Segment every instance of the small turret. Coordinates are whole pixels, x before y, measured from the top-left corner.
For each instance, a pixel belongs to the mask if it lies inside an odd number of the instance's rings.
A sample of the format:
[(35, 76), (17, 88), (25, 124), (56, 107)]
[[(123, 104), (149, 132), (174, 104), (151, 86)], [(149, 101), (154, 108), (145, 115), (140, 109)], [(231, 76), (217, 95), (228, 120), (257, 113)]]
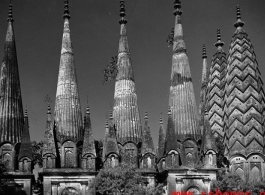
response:
[(89, 106), (87, 106), (85, 118), (84, 131), (84, 137), (82, 153), (82, 168), (85, 169), (94, 170), (95, 172), (95, 160), (96, 156), (95, 143), (93, 136), (92, 128), (91, 126), (90, 113)]
[(140, 168), (155, 168), (155, 154), (156, 156), (153, 140), (151, 134), (150, 128), (148, 124), (148, 114), (146, 110), (145, 115), (145, 123), (143, 133), (142, 143), (141, 154), (142, 158), (141, 160), (141, 164)]

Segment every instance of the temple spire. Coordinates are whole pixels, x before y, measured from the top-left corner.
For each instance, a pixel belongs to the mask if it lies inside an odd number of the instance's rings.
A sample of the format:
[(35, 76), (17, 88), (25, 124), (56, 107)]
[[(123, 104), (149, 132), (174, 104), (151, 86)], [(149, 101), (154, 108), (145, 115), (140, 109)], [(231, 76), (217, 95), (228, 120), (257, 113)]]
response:
[(68, 0), (65, 0), (64, 21), (64, 25), (62, 42), (60, 62), (58, 78), (56, 97), (55, 106), (54, 116), (56, 127), (56, 134), (58, 141), (62, 143), (66, 138), (75, 142), (82, 141), (84, 132), (83, 130), (82, 117), (78, 87), (74, 58), (71, 36), (70, 35), (69, 19), (70, 19), (69, 11)]
[(224, 123), (223, 119), (224, 115), (224, 101), (225, 79), (227, 72), (227, 61), (226, 54), (223, 49), (224, 42), (221, 41), (221, 36), (220, 29), (217, 29), (217, 41), (215, 44), (216, 48), (217, 48), (215, 53), (213, 56), (209, 72), (209, 79), (207, 89), (207, 101), (208, 115), (210, 128), (212, 132), (215, 136), (219, 136), (222, 141), (224, 134)]
[(199, 124), (200, 122), (200, 127), (201, 135), (203, 132), (204, 116), (206, 107), (206, 103), (207, 87), (209, 74), (209, 70), (207, 62), (207, 58), (206, 49), (205, 45), (203, 45), (203, 51), (202, 56), (203, 60), (202, 77), (201, 89), (200, 96), (200, 104), (199, 113), (200, 119)]
[(14, 21), (13, 18), (13, 14), (11, 1), (10, 0), (9, 10), (9, 14), (7, 20), (8, 21), (13, 22)]
[(145, 115), (145, 123), (143, 133), (143, 138), (142, 142), (141, 155), (143, 155), (143, 156), (148, 153), (150, 153), (154, 155), (156, 155), (153, 141), (151, 134), (150, 128), (148, 122), (148, 114), (146, 110)]
[(224, 130), (225, 134), (224, 139), (225, 150), (224, 154), (228, 159), (232, 157), (243, 156), (246, 158), (253, 153), (258, 153), (264, 155), (264, 148), (265, 144), (264, 139), (264, 113), (265, 109), (263, 83), (253, 46), (247, 34), (242, 28), (244, 24), (241, 20), (241, 16), (239, 6), (237, 6), (237, 20), (234, 25), (236, 29), (230, 44), (227, 63), (227, 69), (224, 104)]
[(174, 36), (173, 43), (173, 48), (172, 65), (170, 85), (169, 105), (171, 109), (172, 114), (172, 118), (175, 130), (175, 135), (182, 141), (187, 138), (193, 138), (197, 140), (200, 136), (200, 133), (197, 124), (198, 117), (197, 110), (190, 69), (188, 57), (186, 53), (186, 47), (185, 42), (183, 36), (183, 29), (180, 16), (182, 12), (180, 9), (181, 5), (179, 0), (175, 0), (174, 6), (175, 10), (174, 12), (175, 18)]
[(237, 20), (234, 24), (234, 25), (236, 28), (241, 27), (241, 29), (244, 25), (244, 23), (241, 19), (241, 16), (240, 7), (238, 4), (236, 8), (237, 12)]
[[(87, 159), (89, 155), (92, 155), (94, 159), (96, 158), (96, 154), (95, 143), (93, 136), (93, 133), (91, 125), (90, 114), (90, 110), (88, 105), (87, 105), (85, 117), (84, 132), (83, 148), (82, 151), (82, 159)], [(95, 165), (93, 162), (89, 168), (94, 169), (95, 169)], [(83, 166), (83, 168), (88, 168), (87, 166)], [(81, 164), (86, 164), (86, 161), (83, 163)]]
[(6, 37), (5, 41), (4, 52), (1, 69), (0, 82), (0, 143), (7, 141), (15, 144), (21, 141), (21, 135), (23, 131), (24, 125), (24, 118), (22, 102), (19, 74), (17, 58), (15, 38), (13, 26), (12, 4), (10, 3), (7, 29)]
[(162, 113), (161, 114), (159, 123), (160, 125), (159, 131), (158, 146), (157, 157), (158, 161), (164, 156), (165, 142), (165, 137), (163, 124)]
[(31, 161), (32, 159), (31, 143), (30, 138), (29, 128), (28, 117), (27, 110), (26, 108), (24, 115), (24, 127), (21, 139), (21, 146), (20, 148), (18, 160), (19, 160), (20, 162), (21, 158), (26, 157), (30, 159)]
[(113, 120), (116, 128), (117, 134), (117, 142), (121, 144), (130, 141), (137, 145), (140, 141), (141, 143), (142, 134), (140, 118), (137, 101), (136, 86), (135, 88), (134, 78), (131, 60), (128, 42), (126, 31), (126, 20), (124, 19), (125, 15), (125, 9), (124, 0), (120, 0), (120, 5), (121, 9), (120, 14), (121, 17), (120, 22), (120, 34), (118, 54), (117, 64), (117, 73), (115, 85), (114, 99), (113, 114)]

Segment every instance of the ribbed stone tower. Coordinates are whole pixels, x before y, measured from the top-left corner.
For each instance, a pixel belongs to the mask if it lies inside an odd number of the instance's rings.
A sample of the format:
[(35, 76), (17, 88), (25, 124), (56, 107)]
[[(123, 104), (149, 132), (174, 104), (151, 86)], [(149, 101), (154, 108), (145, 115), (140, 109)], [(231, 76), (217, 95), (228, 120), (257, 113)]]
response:
[(174, 14), (176, 18), (175, 21), (174, 35), (173, 46), (172, 69), (171, 74), (170, 86), (169, 105), (171, 109), (174, 126), (177, 138), (182, 141), (189, 137), (197, 140), (200, 134), (199, 129), (197, 126), (198, 115), (197, 114), (195, 98), (192, 81), (188, 57), (186, 51), (186, 47), (185, 42), (183, 38), (183, 28), (181, 22), (181, 16), (182, 12), (180, 9), (181, 5), (179, 0), (175, 0), (174, 7), (175, 9)]
[(207, 64), (207, 59), (206, 48), (204, 44), (203, 47), (203, 52), (202, 56), (203, 60), (202, 77), (201, 89), (200, 96), (200, 105), (199, 109), (200, 123), (200, 129), (201, 135), (203, 132), (204, 118), (205, 112), (206, 102), (207, 86), (208, 84), (209, 68)]
[[(127, 20), (123, 17), (125, 17), (125, 9), (124, 0), (120, 0), (120, 16), (121, 18), (119, 22), (121, 26), (120, 31), (120, 36), (118, 52), (117, 68), (118, 72), (116, 78), (114, 97), (113, 117), (116, 130), (117, 141), (120, 146), (122, 158), (131, 161), (133, 161), (136, 166), (138, 160), (137, 160), (139, 144), (142, 140), (142, 132), (139, 113), (137, 101), (136, 89), (135, 85), (133, 72), (130, 54), (127, 36), (126, 30), (126, 26)], [(128, 155), (125, 158), (123, 154)]]
[(224, 133), (224, 121), (223, 123), (224, 112), (223, 107), (224, 109), (224, 96), (225, 78), (227, 71), (227, 63), (226, 54), (223, 49), (222, 47), (224, 44), (221, 40), (221, 36), (219, 28), (217, 31), (217, 41), (214, 45), (218, 48), (212, 58), (209, 76), (208, 90), (207, 97), (208, 101), (207, 106), (209, 114), (209, 121), (211, 129), (213, 132), (215, 136), (220, 136), (221, 139), (223, 139)]
[(137, 102), (137, 98), (133, 72), (130, 54), (128, 42), (127, 38), (126, 27), (125, 10), (124, 2), (125, 1), (121, 0), (121, 7), (120, 14), (121, 18), (119, 22), (121, 26), (120, 31), (120, 36), (118, 54), (118, 59), (117, 63), (118, 73), (116, 78), (114, 100), (114, 104), (113, 113), (114, 121), (117, 131), (117, 141), (122, 144), (126, 142), (131, 141), (137, 144), (137, 143), (141, 142), (141, 136), (142, 136), (140, 120)]
[(7, 31), (5, 42), (4, 50), (4, 54), (2, 63), (0, 79), (0, 142), (9, 142), (15, 146), (15, 144), (21, 142), (21, 136), (23, 129), (24, 125), (24, 121), (22, 101), (20, 83), (18, 66), (16, 48), (14, 30), (13, 23), (12, 10), (12, 6), (10, 3), (9, 11)]
[(8, 23), (4, 49), (3, 61), (2, 62), (0, 78), (0, 155), (0, 161), (8, 164), (6, 166), (8, 174), (3, 174), (1, 180), (7, 181), (9, 188), (10, 186), (9, 192), (17, 190), (17, 186), (23, 186), (23, 193), (31, 195), (31, 186), (33, 179), (32, 168), (31, 164), (32, 156), (30, 148), (31, 146), (27, 112), (25, 112), (25, 118), (24, 118), (22, 102), (20, 83), (18, 65), (15, 39), (13, 23), (12, 5), (10, 2), (9, 11), (9, 15), (7, 19)]
[(57, 87), (55, 106), (54, 116), (56, 128), (56, 137), (58, 141), (62, 144), (66, 140), (71, 140), (75, 142), (81, 141), (83, 137), (83, 126), (81, 110), (78, 88), (74, 58), (72, 43), (70, 33), (69, 20), (70, 18), (68, 6), (68, 0), (65, 1), (64, 21), (64, 25), (62, 42), (60, 63)]
[[(264, 178), (264, 167), (262, 162), (264, 162), (264, 99), (263, 84), (252, 44), (248, 36), (243, 29), (244, 22), (241, 19), (240, 9), (237, 5), (237, 20), (235, 24), (236, 30), (232, 38), (228, 54), (228, 62), (225, 91), (225, 109), (224, 107), (225, 116), (224, 120), (225, 124), (225, 156), (230, 160), (232, 171), (235, 171), (246, 179), (251, 180), (255, 178)], [(243, 163), (247, 161), (251, 163)]]

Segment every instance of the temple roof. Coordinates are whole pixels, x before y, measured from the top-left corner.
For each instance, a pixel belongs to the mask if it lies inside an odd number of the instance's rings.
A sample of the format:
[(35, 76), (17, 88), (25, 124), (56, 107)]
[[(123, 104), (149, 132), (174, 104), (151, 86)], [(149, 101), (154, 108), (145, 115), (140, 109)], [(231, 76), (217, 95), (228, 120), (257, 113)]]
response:
[(24, 121), (22, 101), (20, 84), (19, 73), (17, 58), (15, 39), (13, 24), (12, 4), (10, 4), (9, 9), (9, 15), (7, 21), (8, 21), (6, 38), (5, 41), (4, 52), (1, 70), (0, 81), (0, 143), (6, 141), (10, 142), (14, 144), (21, 141), (21, 136), (24, 126)]
[(56, 127), (56, 133), (57, 139), (61, 142), (67, 139), (77, 142), (83, 140), (83, 130), (82, 117), (78, 87), (74, 58), (71, 36), (70, 35), (69, 19), (70, 19), (68, 4), (68, 0), (65, 0), (64, 23), (63, 35), (62, 42), (60, 62), (58, 79), (56, 96), (54, 116)]

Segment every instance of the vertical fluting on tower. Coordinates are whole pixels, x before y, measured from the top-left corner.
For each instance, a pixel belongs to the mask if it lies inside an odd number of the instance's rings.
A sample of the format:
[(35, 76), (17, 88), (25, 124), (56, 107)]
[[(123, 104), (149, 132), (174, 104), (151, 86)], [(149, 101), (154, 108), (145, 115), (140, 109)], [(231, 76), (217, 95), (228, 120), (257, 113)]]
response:
[(171, 109), (173, 122), (177, 138), (183, 140), (186, 138), (191, 137), (196, 139), (200, 134), (199, 129), (197, 126), (198, 118), (194, 92), (193, 87), (188, 57), (186, 53), (186, 49), (185, 42), (183, 38), (183, 30), (181, 22), (181, 15), (182, 11), (180, 9), (181, 5), (179, 0), (175, 0), (174, 7), (175, 9), (174, 14), (176, 18), (175, 21), (173, 48), (172, 67), (170, 85), (169, 106)]
[(64, 25), (62, 42), (60, 63), (59, 70), (57, 88), (55, 106), (54, 116), (56, 127), (56, 134), (57, 138), (61, 143), (64, 140), (69, 139), (75, 141), (82, 140), (83, 136), (82, 119), (81, 109), (78, 88), (76, 72), (74, 61), (74, 57), (72, 43), (70, 35), (69, 21), (70, 17), (69, 13), (68, 0), (65, 0), (65, 8), (63, 17), (64, 19)]
[(24, 125), (24, 121), (22, 101), (20, 83), (18, 66), (16, 50), (15, 38), (13, 24), (12, 4), (10, 4), (9, 9), (9, 15), (7, 19), (8, 22), (7, 31), (5, 42), (3, 59), (2, 63), (0, 79), (0, 143), (6, 141), (10, 142), (14, 144), (20, 142), (23, 129)]
[(201, 135), (203, 133), (204, 119), (206, 105), (206, 101), (207, 87), (208, 83), (209, 69), (207, 63), (207, 59), (206, 48), (204, 44), (203, 46), (203, 50), (202, 57), (203, 61), (202, 76), (201, 90), (200, 95), (200, 100), (199, 113), (200, 119), (199, 123)]
[(225, 117), (224, 115), (225, 129), (225, 156), (230, 157), (237, 154), (246, 156), (252, 153), (258, 153), (262, 154), (264, 149), (264, 97), (263, 84), (252, 44), (248, 36), (243, 29), (244, 23), (241, 19), (240, 9), (237, 5), (237, 20), (235, 24), (236, 30), (231, 41), (228, 54), (228, 62), (225, 91), (225, 105), (224, 109)]
[(139, 112), (138, 108), (136, 90), (135, 86), (132, 66), (129, 48), (126, 31), (126, 26), (127, 20), (123, 17), (125, 17), (125, 9), (124, 0), (120, 0), (120, 14), (121, 18), (119, 22), (121, 26), (120, 31), (120, 36), (118, 54), (117, 66), (118, 72), (116, 78), (114, 98), (114, 102), (113, 113), (114, 122), (117, 132), (117, 141), (122, 144), (126, 142), (131, 141), (137, 144), (137, 143), (141, 142), (142, 133)]
[(221, 139), (223, 139), (224, 133), (224, 124), (223, 120), (224, 114), (224, 97), (225, 79), (227, 71), (227, 63), (226, 54), (222, 48), (224, 44), (221, 40), (220, 28), (217, 31), (217, 41), (215, 45), (217, 49), (212, 59), (211, 64), (209, 76), (209, 80), (207, 90), (208, 90), (207, 95), (208, 102), (207, 103), (208, 110), (209, 116), (209, 122), (211, 129), (213, 132), (215, 136), (220, 136)]

